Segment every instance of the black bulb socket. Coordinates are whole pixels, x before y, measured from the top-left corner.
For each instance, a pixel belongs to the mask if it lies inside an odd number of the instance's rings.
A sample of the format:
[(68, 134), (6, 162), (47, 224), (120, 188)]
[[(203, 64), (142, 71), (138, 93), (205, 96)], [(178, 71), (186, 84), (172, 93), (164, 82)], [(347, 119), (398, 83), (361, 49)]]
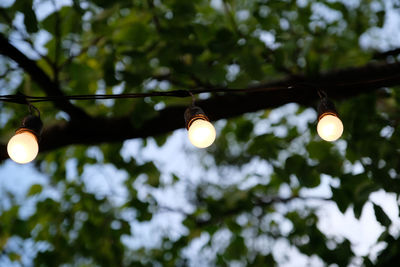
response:
[(208, 117), (206, 116), (204, 112), (200, 107), (195, 106), (191, 106), (186, 109), (184, 114), (185, 124), (186, 129), (189, 130), (189, 128), (194, 121), (200, 119), (207, 121), (209, 121)]
[(332, 115), (338, 117), (339, 117), (339, 115), (337, 111), (333, 102), (326, 98), (322, 98), (319, 104), (318, 109), (318, 121), (320, 121), (324, 116), (328, 115)]
[(20, 127), (16, 130), (16, 134), (18, 134), (24, 132), (29, 132), (33, 134), (36, 138), (39, 143), (41, 135), (43, 124), (39, 116), (29, 115), (23, 119)]

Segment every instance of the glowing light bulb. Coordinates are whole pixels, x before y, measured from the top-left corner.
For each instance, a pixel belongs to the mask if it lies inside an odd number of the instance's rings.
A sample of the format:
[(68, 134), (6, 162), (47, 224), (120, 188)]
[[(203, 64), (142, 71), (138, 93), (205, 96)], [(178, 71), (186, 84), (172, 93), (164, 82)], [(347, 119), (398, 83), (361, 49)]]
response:
[(17, 130), (15, 135), (9, 140), (7, 147), (7, 151), (10, 158), (14, 161), (18, 163), (23, 164), (28, 163), (35, 159), (37, 155), (39, 150), (39, 146), (38, 144), (40, 137), (43, 124), (39, 117), (40, 113), (39, 112), (39, 116), (30, 115), (24, 118), (22, 122), (21, 127)]
[(16, 162), (22, 164), (28, 163), (35, 159), (38, 153), (39, 148), (38, 143), (36, 136), (28, 131), (23, 131), (18, 132), (12, 137), (8, 143), (7, 147), (7, 151), (11, 159)]
[(197, 119), (192, 122), (188, 130), (189, 139), (191, 143), (195, 146), (199, 148), (205, 148), (211, 145), (215, 140), (216, 136), (216, 132), (214, 126), (209, 122), (205, 120), (201, 119)]
[(324, 113), (320, 118), (317, 126), (317, 130), (318, 134), (323, 140), (330, 141), (334, 141), (340, 138), (343, 132), (343, 125), (340, 119), (334, 114), (328, 114), (324, 115)]
[(202, 109), (193, 104), (187, 108), (184, 114), (185, 124), (187, 131), (188, 129), (188, 134), (190, 142), (195, 146), (199, 148), (205, 148), (211, 145), (215, 140), (216, 136), (216, 132), (214, 126), (210, 123), (208, 118)]

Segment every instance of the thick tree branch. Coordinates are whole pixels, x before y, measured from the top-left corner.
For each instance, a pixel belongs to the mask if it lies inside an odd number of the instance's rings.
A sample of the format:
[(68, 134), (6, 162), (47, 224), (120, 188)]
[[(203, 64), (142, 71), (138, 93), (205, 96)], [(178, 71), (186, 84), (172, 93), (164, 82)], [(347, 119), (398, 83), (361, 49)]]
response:
[[(31, 76), (32, 80), (36, 82), (44, 91), (48, 96), (59, 96), (63, 95), (63, 94), (58, 84), (50, 79), (50, 78), (34, 61), (30, 59), (10, 43), (4, 35), (0, 34), (0, 54), (8, 57), (13, 60), (27, 73)], [(69, 101), (60, 99), (61, 100), (54, 101), (54, 105), (61, 110), (65, 111), (67, 113), (73, 118), (79, 118), (81, 119), (88, 118), (88, 115), (80, 108), (75, 106), (71, 103)]]
[(384, 59), (390, 56), (393, 56), (394, 57), (399, 55), (400, 53), (400, 48), (396, 48), (398, 49), (395, 49), (383, 52), (378, 52), (373, 55), (373, 58), (376, 59)]
[[(400, 85), (400, 63), (393, 64), (377, 64), (326, 73), (312, 79), (299, 76), (252, 87), (262, 89), (275, 87), (274, 90), (263, 90), (255, 93), (217, 95), (205, 100), (197, 101), (198, 105), (203, 108), (212, 121), (234, 117), (249, 112), (253, 112), (263, 109), (275, 108), (288, 103), (296, 103), (307, 106), (314, 105), (318, 99), (316, 88), (326, 89), (330, 98), (339, 100), (370, 92), (379, 88)], [(141, 126), (136, 128), (132, 123), (133, 119), (129, 116), (114, 118), (95, 117), (89, 120), (70, 122), (59, 122), (44, 129), (40, 150), (42, 152), (50, 151), (62, 147), (75, 144), (89, 145), (113, 142), (121, 142), (128, 139), (143, 138), (160, 135), (184, 127), (183, 113), (187, 106), (172, 106), (159, 111), (156, 116), (144, 122)], [(0, 160), (5, 160), (6, 152), (0, 146)], [(289, 89), (276, 89), (279, 85)]]

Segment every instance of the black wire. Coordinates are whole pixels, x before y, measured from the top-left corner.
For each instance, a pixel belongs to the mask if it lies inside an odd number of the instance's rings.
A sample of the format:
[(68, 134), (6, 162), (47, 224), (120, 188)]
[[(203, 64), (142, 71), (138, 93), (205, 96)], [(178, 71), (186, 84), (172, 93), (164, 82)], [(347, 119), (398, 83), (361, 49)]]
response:
[(0, 101), (5, 102), (10, 102), (20, 104), (25, 104), (43, 102), (51, 101), (68, 100), (95, 100), (118, 99), (143, 98), (148, 97), (180, 97), (178, 98), (192, 97), (192, 101), (194, 101), (194, 95), (205, 93), (209, 93), (213, 94), (218, 93), (252, 93), (270, 91), (286, 89), (292, 89), (293, 86), (278, 86), (274, 87), (257, 87), (241, 89), (231, 89), (225, 88), (207, 89), (185, 90), (177, 90), (162, 92), (156, 91), (145, 93), (136, 93), (114, 94), (98, 94), (92, 95), (88, 94), (84, 95), (69, 95), (47, 96), (31, 96), (18, 93), (14, 95), (0, 95)]
[[(154, 91), (146, 93), (136, 93), (114, 94), (96, 94), (74, 95), (41, 96), (31, 96), (20, 93), (12, 95), (0, 95), (0, 102), (8, 102), (20, 104), (25, 104), (52, 101), (69, 100), (95, 100), (118, 99), (143, 98), (148, 97), (180, 97), (178, 98), (192, 97), (192, 102), (194, 99), (194, 95), (205, 93), (209, 93), (213, 94), (220, 93), (252, 93), (273, 91), (282, 90), (290, 90), (298, 88), (309, 88), (315, 90), (318, 86), (315, 84), (305, 82), (301, 82), (294, 85), (289, 84), (285, 85), (265, 87), (265, 85), (257, 85), (247, 88), (232, 89), (226, 88), (201, 89), (185, 90), (178, 90), (159, 92), (161, 91)], [(336, 84), (339, 86), (351, 86), (364, 85), (384, 80), (388, 80), (399, 77), (400, 75), (396, 74), (388, 77), (363, 81), (353, 82), (347, 82)], [(321, 99), (328, 96), (327, 95), (325, 90), (317, 89), (317, 93)]]
[(192, 99), (191, 106), (194, 107), (195, 105), (195, 97), (193, 93), (189, 91), (188, 92), (190, 95)]
[[(31, 96), (20, 93), (12, 95), (0, 95), (0, 102), (7, 102), (21, 104), (25, 104), (52, 101), (69, 100), (95, 100), (118, 99), (140, 98), (151, 97), (180, 97), (178, 98), (192, 97), (192, 102), (195, 94), (208, 93), (214, 94), (219, 93), (252, 93), (273, 91), (282, 90), (290, 90), (298, 88), (308, 88), (314, 90), (320, 86), (316, 84), (304, 82), (293, 84), (266, 87), (262, 84), (252, 86), (248, 88), (231, 89), (227, 88), (199, 89), (189, 90), (177, 90), (162, 92), (156, 91), (145, 93), (106, 94), (67, 95), (49, 96)], [(394, 79), (398, 79), (400, 75), (396, 74), (387, 77), (362, 81), (338, 83), (337, 86), (359, 86), (369, 84), (376, 82)], [(317, 89), (316, 91), (320, 98), (328, 97), (325, 90)]]
[(317, 92), (321, 100), (322, 99), (327, 98), (327, 94), (326, 91), (325, 91), (321, 89), (317, 89)]
[(40, 118), (41, 115), (40, 110), (30, 103), (28, 105), (31, 116), (32, 115), (34, 114), (34, 110), (35, 111), (37, 112), (37, 116)]

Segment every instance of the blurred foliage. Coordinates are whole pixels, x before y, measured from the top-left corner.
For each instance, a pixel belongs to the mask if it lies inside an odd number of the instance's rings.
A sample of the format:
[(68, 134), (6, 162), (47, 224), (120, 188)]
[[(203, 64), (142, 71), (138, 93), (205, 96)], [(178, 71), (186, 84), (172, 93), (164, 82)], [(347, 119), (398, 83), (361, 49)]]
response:
[[(387, 89), (337, 103), (346, 130), (342, 140), (334, 144), (323, 142), (317, 137), (314, 122), (309, 122), (305, 130), (292, 123), (310, 111), (301, 107), (294, 112), (277, 120), (270, 117), (272, 112), (248, 114), (220, 123), (217, 142), (196, 160), (204, 165), (202, 176), (207, 176), (207, 171), (214, 170), (224, 178), (214, 182), (204, 179), (185, 186), (188, 209), (181, 210), (165, 207), (152, 192), (173, 188), (185, 178), (164, 171), (156, 162), (136, 160), (122, 155), (123, 144), (104, 144), (96, 146), (96, 156), (90, 156), (91, 147), (75, 146), (40, 155), (35, 167), (49, 177), (47, 185), (32, 185), (25, 199), (34, 202), (31, 214), (22, 216), (21, 203), (11, 194), (2, 195), (6, 204), (0, 208), (0, 258), (24, 265), (22, 249), (16, 249), (11, 245), (17, 239), (33, 244), (29, 249), (35, 266), (229, 266), (273, 266), (281, 264), (290, 253), (281, 249), (276, 253), (275, 244), (282, 243), (303, 255), (316, 258), (325, 265), (346, 266), (350, 264), (394, 266), (400, 254), (400, 238), (389, 231), (392, 221), (381, 207), (374, 203), (373, 208), (377, 220), (385, 230), (378, 241), (387, 244), (376, 258), (355, 256), (349, 240), (325, 235), (319, 228), (318, 206), (310, 205), (302, 191), (320, 186), (322, 175), (331, 177), (331, 195), (318, 201), (319, 205), (330, 200), (343, 213), (351, 209), (358, 219), (371, 193), (381, 190), (399, 195), (400, 187), (398, 170), (400, 165), (399, 110), (400, 94), (398, 88)], [(225, 0), (217, 1), (147, 0), (109, 0), (71, 1), (71, 5), (60, 7), (58, 1), (36, 0), (16, 0), (12, 5), (0, 9), (0, 31), (5, 35), (18, 37), (37, 58), (37, 64), (69, 94), (124, 93), (220, 86), (239, 88), (257, 82), (267, 82), (291, 75), (317, 76), (320, 72), (364, 65), (372, 60), (373, 52), (360, 49), (360, 36), (375, 27), (382, 27), (385, 22), (385, 7), (390, 1), (310, 1)], [(188, 104), (180, 99), (147, 100), (88, 101), (75, 103), (91, 114), (113, 117), (131, 114), (136, 127), (156, 114), (156, 106)], [(87, 167), (102, 168), (98, 166), (112, 166), (126, 175), (123, 195), (105, 195), (89, 190), (83, 177)], [(180, 214), (183, 230), (177, 237), (164, 232), (156, 247), (144, 246), (135, 234), (135, 228), (160, 218), (166, 208), (169, 213)], [(10, 72), (1, 81), (19, 80), (18, 86), (6, 86), (7, 94), (18, 90), (33, 95), (42, 95), (43, 91), (20, 72)], [(17, 127), (26, 107), (13, 106), (13, 110), (4, 108), (2, 112), (9, 115), (0, 133), (3, 138)], [(40, 104), (45, 124), (65, 118), (49, 103)], [(200, 241), (199, 252), (208, 255), (204, 262), (196, 263), (189, 256), (190, 246)], [(170, 136), (156, 136), (157, 146), (163, 146)], [(44, 47), (38, 55), (36, 42), (44, 41)], [(13, 66), (7, 58), (0, 58), (4, 66)], [(142, 141), (140, 149), (145, 149), (151, 139)], [(132, 247), (127, 239), (139, 242), (139, 246)], [(234, 174), (240, 174), (240, 180), (232, 183)], [(392, 3), (397, 12), (400, 4)], [(167, 183), (163, 176), (173, 177)], [(43, 18), (44, 10), (52, 11)], [(73, 170), (73, 177), (65, 178)], [(112, 184), (114, 177), (106, 177)]]

